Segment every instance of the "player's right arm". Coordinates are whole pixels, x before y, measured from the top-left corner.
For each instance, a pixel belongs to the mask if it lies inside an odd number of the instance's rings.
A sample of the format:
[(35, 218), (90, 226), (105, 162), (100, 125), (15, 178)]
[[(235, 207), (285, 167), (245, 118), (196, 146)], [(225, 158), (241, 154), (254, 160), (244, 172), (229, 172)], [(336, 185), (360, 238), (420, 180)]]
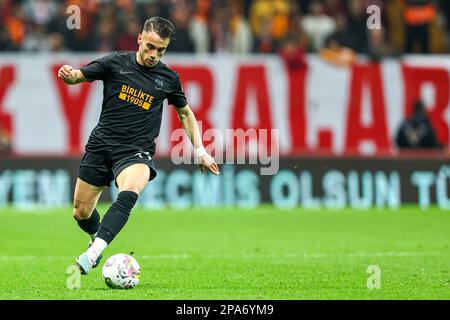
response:
[(58, 73), (58, 77), (62, 79), (65, 83), (70, 85), (77, 84), (88, 80), (86, 78), (80, 70), (76, 69), (69, 65), (64, 65), (59, 69)]

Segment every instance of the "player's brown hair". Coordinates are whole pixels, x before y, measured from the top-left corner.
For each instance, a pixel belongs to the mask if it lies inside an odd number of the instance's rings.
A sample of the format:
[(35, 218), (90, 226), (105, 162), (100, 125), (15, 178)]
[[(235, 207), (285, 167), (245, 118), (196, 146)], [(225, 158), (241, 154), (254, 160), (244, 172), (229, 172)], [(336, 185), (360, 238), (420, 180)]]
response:
[(158, 34), (161, 38), (168, 38), (172, 40), (174, 39), (175, 32), (175, 28), (173, 24), (173, 23), (166, 19), (161, 17), (151, 17), (145, 21), (144, 28), (144, 32), (149, 32), (153, 31)]

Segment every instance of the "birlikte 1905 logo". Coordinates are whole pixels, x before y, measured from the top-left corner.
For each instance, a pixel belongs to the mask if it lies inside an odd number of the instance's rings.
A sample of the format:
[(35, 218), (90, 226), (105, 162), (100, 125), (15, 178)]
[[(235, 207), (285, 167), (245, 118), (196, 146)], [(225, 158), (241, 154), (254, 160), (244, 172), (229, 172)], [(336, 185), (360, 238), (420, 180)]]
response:
[(366, 24), (368, 29), (371, 30), (380, 29), (382, 28), (381, 19), (381, 8), (377, 5), (370, 5), (369, 7), (368, 5), (366, 12), (369, 16)]

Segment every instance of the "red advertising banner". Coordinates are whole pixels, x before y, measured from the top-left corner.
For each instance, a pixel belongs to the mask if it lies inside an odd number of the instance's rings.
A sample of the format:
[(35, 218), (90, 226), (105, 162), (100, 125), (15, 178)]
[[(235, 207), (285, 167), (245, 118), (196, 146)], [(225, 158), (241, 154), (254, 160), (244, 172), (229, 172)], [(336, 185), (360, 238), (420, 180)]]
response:
[[(203, 133), (212, 128), (224, 133), (228, 129), (279, 130), (279, 144), (281, 155), (294, 155), (324, 151), (333, 154), (353, 154), (366, 155), (392, 153), (396, 150), (394, 137), (402, 120), (411, 114), (413, 103), (418, 99), (423, 100), (429, 113), (432, 124), (436, 130), (439, 141), (445, 145), (449, 145), (450, 103), (450, 57), (444, 56), (425, 57), (419, 56), (408, 56), (400, 60), (386, 60), (378, 64), (361, 62), (350, 69), (340, 69), (328, 64), (315, 56), (308, 56), (306, 68), (289, 70), (278, 56), (244, 56), (222, 55), (201, 57), (168, 55), (164, 61), (179, 73), (190, 104), (201, 124)], [(0, 55), (0, 126), (12, 134), (12, 151), (19, 155), (60, 155), (81, 154), (91, 130), (97, 123), (102, 101), (102, 85), (100, 81), (72, 86), (66, 85), (57, 78), (57, 68), (66, 63), (79, 67), (98, 57), (93, 55)], [(171, 137), (173, 130), (180, 127), (177, 117), (171, 106), (167, 106), (157, 146), (157, 154), (167, 156), (178, 141)], [(223, 149), (234, 148), (233, 144), (223, 143)]]

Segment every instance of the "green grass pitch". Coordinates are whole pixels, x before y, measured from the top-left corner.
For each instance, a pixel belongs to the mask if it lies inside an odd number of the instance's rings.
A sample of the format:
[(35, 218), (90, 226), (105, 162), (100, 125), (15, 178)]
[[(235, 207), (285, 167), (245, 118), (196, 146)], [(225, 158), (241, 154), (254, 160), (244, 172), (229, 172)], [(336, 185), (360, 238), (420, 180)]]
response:
[[(230, 209), (206, 209), (148, 211), (135, 208), (127, 225), (105, 252), (106, 257), (121, 252), (128, 253), (132, 251), (141, 266), (142, 276), (140, 284), (132, 290), (112, 290), (105, 285), (101, 276), (101, 266), (81, 278), (81, 289), (67, 289), (67, 269), (86, 248), (88, 238), (78, 227), (71, 215), (71, 207), (55, 210), (22, 210), (0, 207), (0, 263), (2, 274), (0, 285), (0, 299), (156, 299), (160, 300), (197, 299), (276, 299), (450, 299), (450, 213), (436, 208), (424, 211), (416, 207), (404, 207), (396, 211), (373, 210), (369, 211), (344, 210), (340, 211), (298, 209), (294, 210), (278, 210), (268, 205), (254, 210)], [(373, 274), (367, 271), (370, 265), (378, 265), (380, 272), (380, 289), (369, 289), (367, 284)], [(98, 212), (104, 213), (108, 206), (101, 205)]]

